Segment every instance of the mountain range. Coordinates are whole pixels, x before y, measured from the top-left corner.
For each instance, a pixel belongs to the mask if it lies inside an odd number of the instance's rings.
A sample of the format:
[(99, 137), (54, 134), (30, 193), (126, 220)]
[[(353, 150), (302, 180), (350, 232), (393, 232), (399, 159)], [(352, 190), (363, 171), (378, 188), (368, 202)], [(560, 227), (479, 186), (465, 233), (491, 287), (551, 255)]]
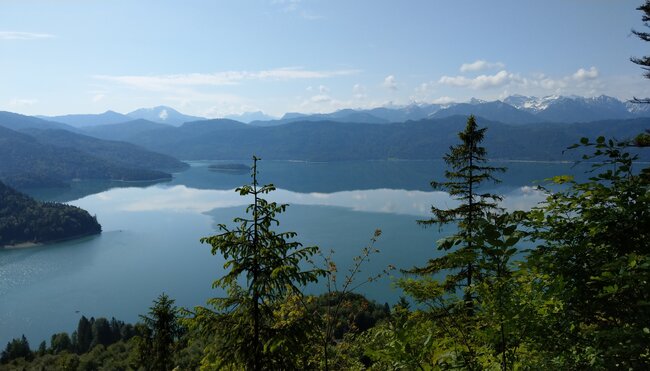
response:
[(110, 110), (100, 114), (73, 114), (58, 116), (35, 116), (38, 118), (50, 121), (66, 124), (73, 127), (79, 128), (103, 125), (121, 123), (133, 120), (142, 119), (157, 123), (175, 126), (179, 126), (185, 122), (201, 120), (206, 119), (202, 117), (192, 116), (183, 114), (172, 108), (167, 106), (158, 106), (150, 108), (143, 108), (124, 114), (118, 113)]
[[(320, 161), (400, 159), (424, 159), (441, 158), (451, 145), (457, 142), (457, 133), (463, 129), (467, 119), (465, 115), (453, 116), (379, 125), (375, 124), (328, 121), (297, 121), (282, 125), (268, 126), (255, 126), (224, 119), (208, 120), (186, 123), (179, 127), (157, 126), (141, 121), (131, 122), (128, 135), (117, 125), (89, 128), (87, 133), (105, 139), (119, 139), (161, 153), (185, 160), (223, 160), (246, 159), (254, 154), (267, 159)], [(601, 135), (612, 138), (625, 139), (632, 138), (650, 127), (650, 118), (604, 120), (586, 123), (540, 123), (524, 125), (515, 125), (479, 118), (479, 126), (489, 128), (485, 145), (491, 158), (500, 159), (535, 160), (573, 160), (579, 158), (581, 154), (575, 151), (563, 153), (567, 147), (579, 141), (581, 137), (594, 138)]]
[(503, 100), (489, 101), (473, 99), (465, 103), (431, 104), (423, 103), (416, 103), (401, 107), (382, 107), (370, 109), (345, 109), (326, 114), (309, 114), (289, 113), (277, 120), (250, 122), (254, 126), (268, 126), (279, 125), (299, 121), (322, 121), (351, 122), (381, 124), (419, 120), (433, 118), (442, 118), (457, 115), (468, 115), (473, 114), (487, 119), (510, 124), (526, 124), (544, 122), (586, 122), (613, 119), (628, 119), (640, 117), (650, 117), (650, 105), (639, 104), (624, 102), (609, 96), (590, 97), (566, 96), (531, 97), (519, 95), (512, 95)]
[[(228, 116), (224, 118), (256, 126), (275, 126), (295, 122), (326, 121), (353, 123), (382, 124), (448, 117), (456, 115), (474, 115), (491, 120), (511, 124), (527, 124), (543, 122), (585, 122), (614, 119), (628, 119), (642, 117), (650, 117), (650, 105), (624, 102), (616, 98), (602, 95), (597, 97), (559, 96), (533, 97), (518, 95), (512, 95), (502, 100), (488, 101), (473, 99), (468, 102), (441, 104), (415, 103), (403, 106), (380, 107), (369, 109), (344, 109), (329, 113), (309, 114), (290, 112), (277, 119), (258, 111)], [(77, 128), (85, 128), (110, 124), (115, 124), (142, 119), (150, 122), (178, 127), (187, 122), (206, 120), (202, 117), (186, 115), (166, 106), (160, 106), (151, 108), (142, 108), (126, 114), (109, 111), (99, 114), (75, 114), (62, 116), (38, 117), (46, 120), (60, 123)]]
[(327, 114), (312, 114), (288, 113), (278, 120), (254, 121), (249, 124), (229, 119), (204, 119), (183, 114), (164, 106), (132, 112), (126, 115), (110, 111), (99, 115), (72, 115), (53, 117), (48, 120), (0, 111), (0, 180), (17, 187), (64, 185), (76, 179), (91, 179), (144, 181), (171, 178), (170, 172), (182, 170), (188, 166), (177, 159), (196, 160), (247, 159), (254, 154), (269, 159), (318, 161), (440, 158), (457, 139), (457, 133), (464, 127), (468, 114), (476, 115), (480, 126), (490, 128), (485, 143), (491, 158), (525, 160), (574, 160), (581, 156), (575, 150), (564, 154), (564, 149), (584, 137), (603, 136), (620, 139), (632, 138), (650, 127), (650, 105), (636, 105), (605, 96), (592, 98), (572, 97), (542, 97), (511, 96), (501, 101), (488, 102), (474, 99), (466, 103), (452, 104), (414, 104), (402, 107), (382, 107), (365, 110), (346, 109)]

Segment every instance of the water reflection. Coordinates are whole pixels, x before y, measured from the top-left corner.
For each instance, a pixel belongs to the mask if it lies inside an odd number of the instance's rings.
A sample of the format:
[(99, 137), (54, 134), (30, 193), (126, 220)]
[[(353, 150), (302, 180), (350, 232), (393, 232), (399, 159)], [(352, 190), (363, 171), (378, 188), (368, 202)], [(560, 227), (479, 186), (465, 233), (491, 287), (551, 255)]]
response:
[[(115, 189), (76, 201), (75, 205), (92, 210), (110, 207), (122, 211), (133, 212), (154, 211), (204, 213), (214, 209), (248, 205), (251, 201), (250, 197), (242, 197), (233, 190), (207, 190), (190, 188), (183, 185), (169, 187), (157, 186), (144, 189), (136, 188)], [(299, 193), (280, 189), (267, 196), (267, 200), (295, 205), (330, 206), (341, 207), (356, 211), (412, 215), (421, 217), (429, 215), (431, 205), (441, 208), (452, 208), (458, 206), (458, 201), (450, 197), (448, 193), (439, 191), (431, 192), (385, 189), (345, 191), (330, 193)], [(501, 205), (508, 210), (528, 210), (543, 199), (543, 194), (532, 186), (514, 188), (503, 194), (504, 199)]]
[[(356, 190), (391, 189), (417, 190), (427, 192), (431, 191), (430, 182), (435, 179), (444, 180), (444, 172), (447, 166), (443, 161), (436, 160), (424, 161), (393, 161), (349, 161), (316, 163), (312, 162), (262, 161), (259, 165), (260, 172), (259, 179), (261, 184), (272, 183), (280, 188), (300, 193), (318, 192), (327, 193)], [(589, 165), (583, 164), (573, 168), (571, 163), (535, 162), (495, 162), (490, 165), (506, 167), (508, 171), (498, 175), (504, 185), (511, 187), (529, 186), (553, 176), (570, 173), (575, 175), (580, 179), (587, 179), (584, 171), (589, 169)], [(219, 161), (196, 161), (190, 163), (191, 167), (186, 171), (176, 174), (170, 185), (182, 185), (199, 189), (232, 189), (250, 182), (250, 175), (245, 173), (237, 174), (208, 171), (208, 167)], [(500, 191), (501, 185), (486, 184), (485, 189), (491, 191)]]
[(169, 182), (169, 180), (162, 181), (132, 182), (127, 182), (100, 180), (85, 180), (83, 181), (73, 182), (67, 187), (35, 188), (21, 189), (21, 191), (39, 200), (61, 202), (67, 202), (79, 199), (88, 196), (113, 189), (127, 187), (131, 188), (135, 187), (144, 188), (157, 184)]

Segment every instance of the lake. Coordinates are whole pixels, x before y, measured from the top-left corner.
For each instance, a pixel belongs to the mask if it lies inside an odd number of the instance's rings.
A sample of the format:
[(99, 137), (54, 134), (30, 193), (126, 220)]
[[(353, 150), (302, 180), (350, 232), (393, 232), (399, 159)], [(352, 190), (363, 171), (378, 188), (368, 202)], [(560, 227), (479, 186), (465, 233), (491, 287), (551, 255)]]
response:
[[(221, 294), (210, 285), (222, 272), (223, 258), (210, 254), (210, 246), (201, 244), (199, 239), (216, 233), (217, 223), (230, 223), (234, 217), (243, 215), (245, 207), (252, 200), (238, 195), (233, 189), (250, 181), (248, 173), (217, 172), (209, 168), (210, 162), (191, 162), (191, 168), (175, 175), (171, 182), (156, 184), (120, 184), (101, 182), (77, 182), (67, 189), (33, 190), (29, 193), (40, 199), (62, 201), (84, 208), (97, 217), (104, 229), (101, 235), (67, 242), (24, 249), (0, 251), (0, 345), (25, 333), (33, 348), (56, 332), (75, 330), (80, 317), (112, 317), (129, 322), (138, 321), (138, 315), (146, 313), (153, 300), (164, 291), (181, 307), (204, 305), (207, 299)], [(297, 240), (306, 245), (318, 245), (326, 253), (332, 250), (342, 278), (356, 255), (368, 244), (376, 228), (383, 232), (375, 246), (379, 251), (363, 268), (358, 278), (360, 282), (391, 264), (401, 269), (423, 264), (431, 257), (436, 256), (435, 241), (450, 232), (450, 228), (421, 228), (415, 220), (428, 218), (430, 206), (453, 207), (457, 203), (444, 192), (432, 191), (428, 183), (433, 179), (442, 180), (445, 167), (443, 161), (363, 161), (328, 163), (314, 163), (279, 161), (260, 161), (260, 183), (274, 183), (278, 189), (266, 199), (292, 205), (280, 217), (281, 224), (277, 231), (298, 231)], [(500, 177), (504, 182), (484, 188), (505, 196), (503, 206), (509, 209), (529, 208), (544, 197), (534, 187), (534, 181), (575, 171), (569, 163), (498, 163), (509, 171)], [(358, 291), (379, 302), (393, 305), (402, 293), (390, 284), (400, 273), (394, 270), (393, 276), (361, 287)], [(324, 291), (324, 284), (308, 287), (309, 292), (315, 293)]]

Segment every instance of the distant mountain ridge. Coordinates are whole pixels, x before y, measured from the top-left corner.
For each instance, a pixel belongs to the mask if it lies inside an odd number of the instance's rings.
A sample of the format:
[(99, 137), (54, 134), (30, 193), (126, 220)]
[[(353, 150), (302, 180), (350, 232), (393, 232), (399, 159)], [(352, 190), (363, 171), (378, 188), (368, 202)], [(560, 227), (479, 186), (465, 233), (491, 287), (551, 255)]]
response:
[(58, 116), (35, 116), (42, 119), (66, 124), (76, 128), (80, 128), (94, 126), (118, 123), (130, 120), (130, 117), (110, 110), (100, 114), (73, 114)]
[[(168, 124), (174, 126), (179, 126), (186, 122), (205, 120), (206, 118), (195, 116), (185, 115), (170, 107), (166, 106), (159, 106), (155, 107), (138, 109), (127, 114), (130, 119), (142, 119), (158, 123)], [(121, 122), (128, 121), (129, 120), (124, 120)]]
[(201, 120), (205, 120), (206, 118), (188, 115), (183, 114), (172, 108), (167, 106), (159, 106), (150, 108), (143, 108), (135, 110), (126, 114), (123, 114), (110, 110), (100, 114), (73, 114), (57, 116), (34, 116), (44, 120), (65, 124), (77, 128), (84, 128), (121, 123), (141, 119), (157, 123), (175, 126), (179, 126), (186, 122)]
[(650, 105), (637, 104), (629, 102), (623, 102), (613, 97), (602, 95), (598, 97), (561, 96), (533, 97), (518, 95), (512, 95), (502, 100), (486, 101), (474, 98), (465, 103), (432, 104), (424, 103), (415, 103), (400, 107), (381, 107), (370, 109), (344, 109), (329, 113), (308, 114), (296, 113), (287, 113), (282, 118), (275, 120), (250, 122), (256, 126), (275, 126), (300, 121), (325, 121), (381, 124), (411, 121), (433, 118), (442, 118), (457, 115), (468, 115), (473, 114), (487, 119), (510, 124), (527, 124), (543, 122), (585, 122), (615, 119), (628, 119), (640, 117), (650, 117)]
[[(466, 114), (446, 117), (387, 124), (350, 123), (331, 121), (297, 121), (281, 125), (269, 126), (256, 126), (223, 119), (192, 122), (177, 128), (166, 127), (137, 130), (121, 139), (156, 152), (187, 160), (240, 160), (249, 158), (252, 153), (268, 159), (320, 161), (398, 159), (423, 159), (440, 158), (450, 146), (457, 141), (457, 133), (463, 128), (467, 118)], [(493, 158), (519, 160), (576, 160), (575, 151), (563, 154), (566, 147), (577, 142), (584, 136), (594, 138), (601, 135), (621, 139), (632, 138), (650, 127), (650, 118), (641, 118), (622, 120), (604, 120), (586, 123), (538, 123), (523, 125), (507, 124), (481, 118), (477, 120), (480, 126), (490, 128), (485, 144)], [(102, 135), (110, 135), (110, 127), (106, 126)]]
[[(404, 106), (391, 106), (366, 109), (343, 109), (328, 113), (309, 114), (294, 112), (288, 112), (278, 119), (272, 117), (259, 111), (226, 116), (224, 118), (256, 126), (276, 126), (296, 122), (330, 121), (348, 123), (384, 124), (472, 114), (487, 119), (510, 124), (529, 124), (543, 122), (585, 122), (615, 119), (629, 119), (641, 117), (650, 117), (650, 105), (622, 101), (616, 98), (603, 95), (596, 97), (587, 97), (554, 95), (542, 97), (511, 95), (502, 100), (488, 101), (473, 98), (469, 102), (440, 104), (432, 103), (414, 103)], [(158, 106), (150, 108), (142, 108), (125, 114), (109, 111), (99, 114), (71, 115), (47, 117), (37, 116), (49, 121), (65, 124), (71, 127), (84, 129), (139, 120), (179, 127), (185, 123), (209, 119), (184, 114), (168, 106)]]
[(0, 180), (18, 188), (50, 186), (64, 186), (75, 179), (92, 179), (138, 181), (150, 181), (172, 178), (168, 171), (176, 171), (185, 169), (187, 165), (167, 155), (155, 153), (130, 143), (103, 140), (87, 136), (61, 128), (63, 124), (49, 122), (37, 118), (0, 111)]
[(238, 121), (245, 123), (249, 123), (255, 121), (269, 121), (277, 119), (272, 116), (266, 114), (261, 111), (256, 111), (254, 112), (246, 112), (241, 114), (231, 115), (227, 115), (222, 118)]

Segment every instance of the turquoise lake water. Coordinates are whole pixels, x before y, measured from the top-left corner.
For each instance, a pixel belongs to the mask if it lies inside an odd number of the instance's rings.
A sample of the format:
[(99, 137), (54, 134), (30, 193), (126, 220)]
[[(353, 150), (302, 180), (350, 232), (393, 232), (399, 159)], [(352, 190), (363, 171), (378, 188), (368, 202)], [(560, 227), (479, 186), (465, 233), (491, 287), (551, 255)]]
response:
[[(39, 199), (62, 201), (84, 208), (97, 217), (103, 228), (102, 235), (56, 244), (16, 250), (0, 250), (0, 345), (24, 333), (33, 347), (56, 332), (74, 330), (81, 315), (88, 317), (112, 317), (129, 322), (137, 322), (139, 314), (146, 313), (153, 300), (163, 291), (176, 300), (177, 305), (187, 307), (204, 304), (207, 298), (221, 294), (210, 285), (222, 273), (223, 258), (210, 254), (210, 247), (199, 242), (199, 238), (215, 234), (217, 223), (229, 223), (235, 216), (241, 216), (250, 200), (239, 196), (233, 189), (251, 180), (249, 174), (216, 172), (208, 168), (209, 162), (193, 162), (189, 170), (176, 174), (171, 182), (156, 184), (120, 184), (101, 182), (80, 182), (67, 189), (31, 190), (31, 194)], [(383, 231), (375, 247), (380, 250), (362, 270), (360, 281), (392, 264), (402, 269), (424, 264), (428, 258), (436, 256), (435, 242), (450, 229), (422, 228), (415, 221), (429, 217), (430, 205), (454, 207), (455, 203), (446, 193), (431, 190), (429, 182), (434, 179), (442, 180), (444, 163), (440, 161), (390, 161), (322, 163), (263, 161), (259, 163), (261, 183), (272, 182), (279, 189), (269, 195), (268, 199), (291, 205), (281, 217), (280, 231), (296, 231), (303, 245), (316, 245), (326, 252), (333, 248), (341, 279), (354, 258), (368, 242), (377, 228)], [(577, 172), (569, 163), (501, 163), (510, 170), (501, 176), (503, 183), (485, 188), (505, 196), (503, 206), (510, 209), (530, 207), (543, 199), (543, 195), (533, 188), (535, 181), (555, 175)], [(380, 302), (393, 304), (402, 294), (390, 284), (399, 274), (396, 270), (393, 276), (361, 287), (359, 291)], [(313, 285), (307, 291), (315, 293), (323, 290), (324, 285)]]

